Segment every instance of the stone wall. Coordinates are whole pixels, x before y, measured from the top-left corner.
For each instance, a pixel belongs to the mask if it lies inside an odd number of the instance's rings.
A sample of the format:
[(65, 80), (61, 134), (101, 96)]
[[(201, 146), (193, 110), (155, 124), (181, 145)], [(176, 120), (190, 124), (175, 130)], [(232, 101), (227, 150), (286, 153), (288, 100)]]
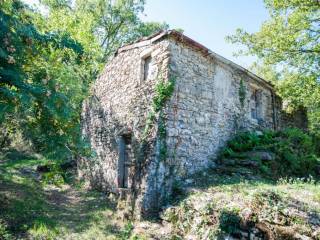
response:
[[(270, 88), (263, 83), (259, 83), (238, 70), (218, 61), (214, 57), (206, 56), (202, 53), (182, 43), (172, 40), (170, 41), (171, 61), (171, 74), (176, 77), (176, 89), (173, 97), (171, 101), (168, 115), (167, 128), (168, 136), (167, 143), (177, 176), (184, 176), (202, 169), (214, 164), (212, 160), (216, 157), (219, 150), (232, 135), (239, 129), (247, 129), (274, 128), (273, 117), (272, 92)], [(252, 119), (251, 112), (253, 88), (260, 90), (260, 119)], [(240, 102), (239, 91), (242, 78), (242, 87), (244, 92), (243, 103)]]
[[(246, 130), (275, 129), (286, 126), (287, 122), (281, 110), (281, 101), (275, 96), (272, 86), (227, 62), (222, 61), (214, 55), (203, 52), (170, 36), (147, 44), (143, 42), (125, 48), (114, 57), (97, 80), (92, 90), (92, 96), (83, 104), (82, 123), (83, 136), (87, 138), (96, 155), (89, 159), (81, 159), (79, 173), (84, 177), (89, 180), (93, 187), (108, 191), (119, 192), (119, 154), (119, 146), (125, 142), (123, 137), (130, 137), (130, 165), (128, 165), (128, 187), (121, 190), (126, 190), (132, 209), (136, 209), (135, 215), (147, 215), (158, 212), (160, 206), (164, 204), (170, 195), (173, 181), (186, 177), (190, 174), (215, 165), (215, 159), (219, 151), (237, 130)], [(173, 95), (161, 111), (166, 134), (165, 142), (166, 146), (165, 158), (161, 157), (161, 151), (163, 143), (159, 136), (160, 129), (158, 112), (147, 136), (143, 135), (147, 119), (152, 107), (152, 98), (156, 95), (155, 86), (161, 81), (169, 81), (175, 78), (175, 89)], [(147, 80), (144, 73), (144, 62), (147, 56), (152, 56)]]
[(297, 127), (301, 129), (306, 130), (308, 129), (308, 122), (307, 113), (306, 109), (302, 108), (298, 108), (300, 109), (291, 110), (293, 111), (289, 112), (284, 109), (281, 111), (280, 116), (280, 123), (279, 128), (293, 127)]

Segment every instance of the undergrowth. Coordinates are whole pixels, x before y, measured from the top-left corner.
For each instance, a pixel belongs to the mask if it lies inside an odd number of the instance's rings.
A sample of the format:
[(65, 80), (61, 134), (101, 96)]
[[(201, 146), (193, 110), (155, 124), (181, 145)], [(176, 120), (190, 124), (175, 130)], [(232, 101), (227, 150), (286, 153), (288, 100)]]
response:
[[(114, 215), (114, 205), (112, 201), (106, 198), (105, 194), (94, 191), (90, 191), (83, 187), (79, 186), (69, 171), (65, 171), (64, 167), (61, 167), (61, 162), (57, 162), (30, 154), (26, 154), (11, 150), (10, 152), (0, 152), (0, 240), (27, 239), (96, 239), (129, 239), (133, 227), (131, 223), (126, 224), (124, 221), (118, 221)], [(41, 174), (36, 170), (40, 165), (44, 170)]]
[(3, 240), (9, 240), (13, 239), (13, 237), (10, 232), (9, 232), (7, 228), (8, 228), (7, 224), (4, 221), (0, 219), (0, 239)]
[[(311, 175), (317, 175), (317, 169), (320, 163), (317, 154), (315, 143), (312, 137), (299, 129), (293, 128), (289, 128), (281, 131), (265, 131), (260, 134), (253, 132), (242, 132), (236, 135), (233, 139), (229, 141), (226, 148), (222, 151), (221, 155), (222, 163), (224, 159), (244, 159), (248, 158), (253, 161), (257, 161), (259, 166), (260, 173), (276, 177), (292, 176), (303, 177)], [(270, 161), (263, 161), (247, 153), (253, 152), (254, 151), (267, 151), (274, 154), (274, 158)]]
[(189, 176), (191, 184), (179, 183), (174, 186), (175, 199), (163, 213), (161, 218), (172, 225), (172, 235), (176, 235), (183, 239), (227, 239), (231, 237), (238, 239), (251, 239), (253, 232), (258, 239), (296, 239), (296, 236), (302, 236), (301, 239), (320, 239), (320, 190), (318, 178), (319, 158), (317, 154), (316, 141), (309, 135), (298, 129), (291, 128), (280, 131), (248, 132), (241, 132), (228, 142), (226, 146), (221, 152), (217, 167)]
[(46, 167), (47, 171), (43, 173), (42, 174), (41, 180), (43, 184), (52, 184), (58, 186), (60, 186), (71, 181), (72, 175), (72, 173), (68, 170), (66, 170), (62, 169), (61, 164), (62, 163), (56, 162), (50, 162), (47, 164), (43, 166)]
[(311, 178), (306, 179), (284, 178), (276, 182), (267, 182), (242, 179), (237, 176), (232, 176), (224, 175), (212, 172), (209, 176), (203, 177), (209, 183), (206, 189), (198, 189), (196, 185), (192, 186), (193, 191), (187, 196), (166, 209), (161, 216), (165, 221), (170, 223), (173, 229), (172, 234), (177, 234), (182, 239), (186, 239), (190, 236), (195, 236), (195, 239), (225, 239), (230, 235), (239, 239), (241, 231), (249, 233), (258, 228), (260, 232), (256, 234), (263, 239), (295, 239), (293, 235), (298, 234), (315, 239), (320, 239), (320, 232), (315, 231), (320, 228), (320, 210), (319, 203), (320, 189), (318, 184)]

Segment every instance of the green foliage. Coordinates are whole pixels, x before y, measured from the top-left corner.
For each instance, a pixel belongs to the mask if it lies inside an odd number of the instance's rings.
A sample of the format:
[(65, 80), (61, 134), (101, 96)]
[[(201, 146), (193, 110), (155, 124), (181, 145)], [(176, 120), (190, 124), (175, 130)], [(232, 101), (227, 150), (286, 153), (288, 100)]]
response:
[(318, 69), (320, 58), (320, 41), (319, 43), (320, 30), (319, 26), (320, 20), (320, 5), (319, 1), (309, 0), (264, 0), (266, 7), (270, 14), (270, 19), (265, 22), (261, 25), (260, 30), (254, 33), (249, 33), (239, 28), (234, 35), (226, 38), (233, 43), (239, 43), (245, 46), (246, 50), (240, 52), (240, 54), (257, 56), (259, 60), (254, 67), (258, 74), (273, 82), (276, 86), (280, 95), (289, 103), (290, 108), (296, 108), (300, 106), (306, 107), (308, 111), (311, 129), (315, 132), (319, 132), (320, 126), (320, 86), (319, 81), (320, 73)]
[(5, 240), (9, 240), (14, 239), (12, 235), (11, 235), (7, 229), (7, 225), (0, 219), (0, 239)]
[(172, 96), (174, 89), (175, 81), (176, 80), (172, 79), (167, 82), (161, 81), (157, 84), (156, 89), (156, 94), (153, 98), (153, 103), (152, 107), (154, 112), (159, 112), (158, 132), (160, 144), (160, 154), (159, 152), (160, 160), (162, 161), (166, 160), (167, 156), (166, 134), (166, 128), (165, 121), (162, 110), (166, 103), (170, 98)]
[(320, 135), (312, 135), (313, 143), (313, 144), (315, 147), (316, 154), (320, 156)]
[(41, 2), (50, 8), (50, 12), (48, 25), (55, 29), (64, 29), (69, 32), (77, 41), (81, 42), (88, 53), (91, 53), (92, 58), (100, 63), (105, 63), (118, 47), (142, 37), (168, 28), (168, 24), (164, 23), (150, 22), (142, 22), (139, 15), (144, 12), (145, 0), (118, 0), (114, 1), (104, 0), (78, 0), (73, 3), (70, 1), (46, 0)]
[(9, 137), (13, 136), (18, 132), (22, 132), (23, 138), (32, 142), (33, 149), (51, 158), (64, 159), (70, 156), (85, 155), (90, 154), (90, 146), (82, 139), (80, 129), (80, 117), (82, 101), (87, 97), (91, 85), (106, 62), (114, 51), (123, 44), (162, 29), (168, 29), (168, 24), (145, 23), (140, 20), (139, 16), (143, 11), (144, 1), (122, 1), (94, 0), (86, 1), (42, 0), (40, 5), (47, 7), (48, 12), (44, 15), (36, 9), (30, 8), (19, 0), (17, 1), (9, 0), (1, 3), (0, 20), (0, 54), (0, 128), (4, 133), (0, 140), (0, 144), (4, 147), (11, 143)]
[(132, 222), (128, 222), (125, 226), (123, 230), (121, 231), (120, 235), (120, 239), (121, 239), (125, 240), (130, 238), (131, 235), (134, 228), (134, 226)]
[[(172, 79), (167, 82), (166, 82), (162, 79), (160, 79), (158, 84), (155, 87), (155, 95), (152, 100), (152, 108), (150, 112), (148, 113), (146, 121), (146, 125), (143, 134), (143, 139), (145, 139), (153, 125), (156, 118), (156, 114), (160, 112), (164, 106), (166, 102), (171, 96), (172, 95), (174, 90), (175, 81), (176, 80)], [(160, 115), (159, 124), (159, 132), (160, 138), (164, 138), (166, 134), (165, 129), (165, 127), (162, 114), (158, 114)]]
[(42, 174), (41, 181), (45, 184), (52, 184), (58, 186), (59, 186), (65, 183), (66, 179), (66, 172), (65, 172), (61, 169), (60, 165), (55, 163), (45, 165), (48, 167), (49, 171)]
[(230, 150), (227, 151), (233, 151), (235, 152), (252, 150), (253, 148), (259, 144), (260, 140), (259, 136), (253, 132), (240, 132), (240, 133), (236, 135), (233, 139), (229, 141), (227, 145)]
[[(35, 169), (39, 164), (46, 165), (56, 164), (56, 161), (40, 158), (36, 158), (37, 154), (29, 156), (24, 153), (10, 152), (4, 154), (0, 152), (0, 167), (1, 171), (0, 178), (0, 239), (11, 240), (16, 239), (68, 239), (71, 235), (75, 239), (107, 239), (105, 238), (119, 239), (123, 236), (123, 232), (128, 230), (127, 227), (123, 229), (118, 227), (123, 225), (123, 221), (118, 219), (114, 216), (115, 206), (113, 202), (106, 198), (105, 194), (95, 191), (88, 191), (87, 188), (80, 188), (73, 185), (73, 182), (67, 182), (63, 188), (47, 186), (38, 181), (38, 174)], [(3, 236), (10, 236), (8, 239)]]
[(65, 183), (64, 180), (64, 179), (61, 173), (59, 172), (55, 172), (51, 171), (47, 173), (44, 173), (42, 176), (42, 182), (46, 184), (52, 184), (58, 186), (60, 186)]
[(29, 231), (29, 234), (33, 236), (33, 238), (37, 239), (41, 239), (52, 240), (57, 239), (57, 230), (53, 229), (51, 229), (47, 219), (44, 219), (40, 218), (36, 220), (32, 227)]
[(79, 123), (79, 115), (80, 103), (84, 96), (82, 87), (83, 81), (80, 81), (74, 69), (81, 64), (81, 59), (84, 53), (81, 45), (69, 37), (69, 33), (60, 31), (53, 31), (42, 34), (36, 24), (34, 12), (19, 1), (6, 1), (0, 11), (1, 24), (0, 41), (4, 43), (0, 49), (1, 54), (0, 69), (0, 108), (1, 124), (4, 129), (9, 127), (22, 130), (24, 137), (31, 140), (38, 152), (57, 153), (61, 155), (70, 154), (70, 149), (76, 151), (76, 145), (80, 144)]
[(227, 209), (223, 209), (220, 213), (219, 220), (219, 226), (222, 231), (229, 234), (233, 234), (237, 232), (239, 230), (241, 218), (240, 218), (238, 209), (230, 209), (232, 210)]
[[(241, 132), (228, 142), (227, 147), (222, 152), (222, 156), (226, 158), (234, 158), (241, 159), (248, 158), (248, 151), (265, 150), (275, 153), (275, 159), (271, 161), (260, 162), (259, 170), (264, 174), (270, 174), (277, 177), (282, 176), (302, 176), (315, 175), (316, 168), (320, 163), (312, 137), (302, 131), (302, 130), (294, 128), (289, 128), (284, 130), (276, 132), (270, 131), (266, 131), (259, 135), (253, 132)], [(259, 159), (250, 158), (255, 161), (259, 161)]]
[(153, 98), (153, 109), (155, 112), (159, 112), (163, 107), (167, 100), (171, 97), (174, 90), (175, 81), (173, 80), (171, 80), (167, 82), (161, 81), (157, 84), (155, 90), (156, 90), (156, 94)]

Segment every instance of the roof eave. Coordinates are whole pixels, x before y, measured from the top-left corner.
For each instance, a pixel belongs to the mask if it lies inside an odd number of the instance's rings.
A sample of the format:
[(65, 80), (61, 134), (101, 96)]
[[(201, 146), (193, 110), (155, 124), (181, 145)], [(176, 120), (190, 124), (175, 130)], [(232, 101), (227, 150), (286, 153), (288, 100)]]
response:
[(169, 36), (173, 36), (177, 40), (183, 43), (188, 44), (199, 50), (206, 55), (211, 57), (217, 60), (242, 72), (246, 74), (258, 82), (266, 86), (274, 92), (274, 85), (271, 83), (251, 72), (247, 69), (235, 63), (212, 51), (203, 45), (192, 39), (182, 33), (175, 30), (169, 30), (167, 31), (161, 31), (146, 38), (143, 38), (131, 44), (121, 47), (116, 51), (115, 55), (128, 50), (149, 45), (165, 37)]

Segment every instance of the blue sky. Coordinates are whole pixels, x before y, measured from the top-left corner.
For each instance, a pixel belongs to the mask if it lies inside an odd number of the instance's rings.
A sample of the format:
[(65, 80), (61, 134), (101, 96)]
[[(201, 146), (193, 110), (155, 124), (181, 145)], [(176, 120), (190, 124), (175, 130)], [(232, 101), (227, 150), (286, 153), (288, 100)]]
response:
[[(213, 51), (247, 68), (254, 61), (254, 57), (234, 57), (232, 53), (238, 50), (239, 46), (225, 42), (225, 36), (233, 34), (237, 28), (242, 28), (250, 32), (258, 31), (259, 27), (268, 17), (268, 13), (264, 7), (263, 0), (146, 0), (145, 13), (144, 20), (151, 21), (167, 22), (171, 28), (182, 28), (185, 34), (204, 45)], [(32, 3), (38, 2), (36, 0), (25, 0), (25, 2)]]
[(147, 0), (144, 20), (165, 22), (169, 23), (171, 28), (182, 28), (185, 34), (204, 45), (213, 51), (247, 68), (254, 61), (254, 57), (234, 57), (232, 53), (241, 47), (225, 42), (225, 36), (233, 34), (237, 28), (242, 28), (250, 32), (257, 31), (262, 23), (268, 19), (268, 12), (264, 7), (263, 0)]

